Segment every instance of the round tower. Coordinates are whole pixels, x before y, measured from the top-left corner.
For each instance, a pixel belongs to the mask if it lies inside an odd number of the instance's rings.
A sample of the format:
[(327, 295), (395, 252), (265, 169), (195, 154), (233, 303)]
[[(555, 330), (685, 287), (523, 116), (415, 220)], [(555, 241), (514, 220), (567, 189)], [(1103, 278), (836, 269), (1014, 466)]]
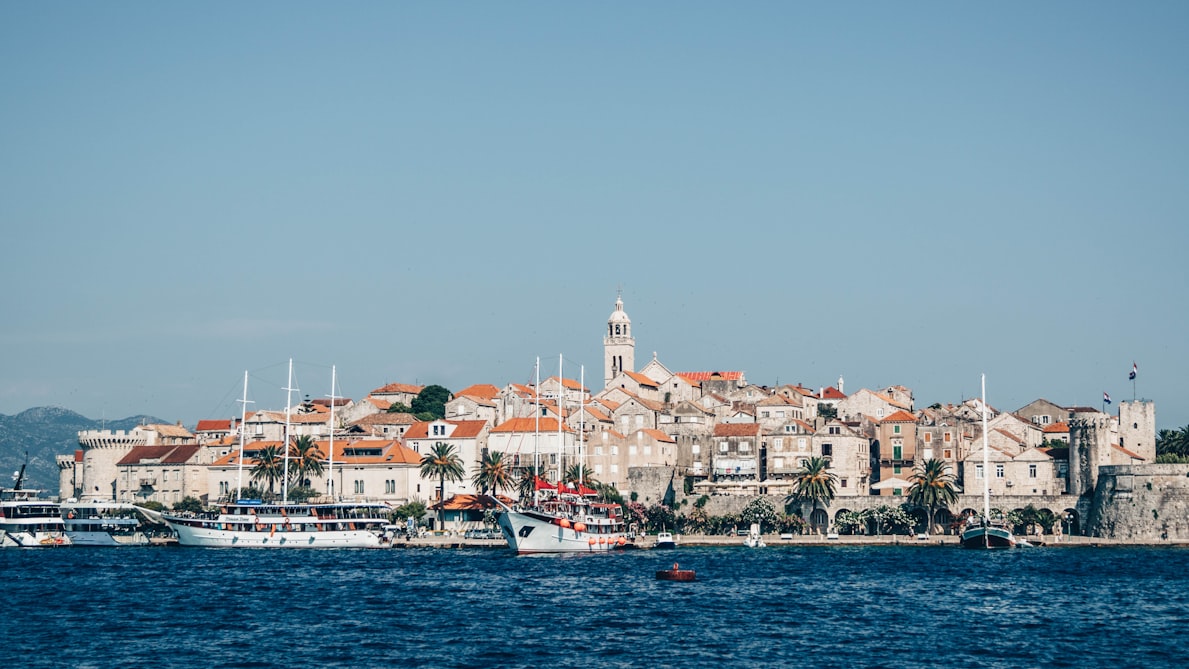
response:
[(604, 350), (605, 372), (604, 387), (608, 386), (614, 378), (621, 373), (634, 371), (634, 351), (635, 343), (631, 333), (631, 320), (624, 311), (621, 295), (617, 295), (615, 308), (608, 320), (606, 333), (604, 339)]

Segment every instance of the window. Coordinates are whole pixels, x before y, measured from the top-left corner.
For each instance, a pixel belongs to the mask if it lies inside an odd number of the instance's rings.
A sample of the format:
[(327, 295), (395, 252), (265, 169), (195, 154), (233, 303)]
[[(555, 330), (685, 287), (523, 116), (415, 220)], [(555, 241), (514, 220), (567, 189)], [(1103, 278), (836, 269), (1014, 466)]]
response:
[(729, 449), (728, 442), (722, 441), (719, 445), (719, 449), (720, 453), (727, 453)]
[(946, 444), (947, 443), (951, 442), (952, 438), (951, 432), (946, 431), (943, 435), (943, 440)]
[(933, 459), (933, 452), (931, 448), (923, 449), (923, 454), (922, 456), (924, 460), (929, 460)]
[(700, 452), (700, 445), (694, 442), (691, 446), (691, 453), (695, 455), (699, 454)]
[(893, 433), (896, 434), (900, 434), (901, 432), (901, 426), (899, 425), (894, 425), (893, 428)]
[(824, 443), (822, 446), (822, 455), (825, 457), (832, 457), (832, 444), (828, 443)]
[(901, 465), (894, 465), (893, 468), (893, 474), (898, 475), (902, 473), (902, 469)]
[(928, 444), (931, 443), (932, 439), (932, 433), (926, 432), (923, 436), (924, 443)]
[(782, 469), (784, 466), (784, 459), (779, 457), (773, 459), (773, 465), (774, 469)]
[(807, 440), (804, 438), (798, 438), (798, 451), (803, 452), (807, 451)]
[(602, 456), (603, 454), (603, 447), (601, 446), (596, 446), (595, 449), (595, 455), (598, 456)]
[(360, 494), (364, 494), (364, 481), (360, 480), (354, 480), (354, 493), (358, 495)]
[(644, 414), (637, 414), (635, 417), (636, 428), (640, 428), (644, 426)]
[(395, 494), (395, 480), (385, 480), (385, 494)]
[(898, 488), (894, 488), (896, 489), (893, 489), (893, 496), (901, 496), (902, 494), (902, 489)]
[(596, 464), (594, 468), (596, 476), (601, 476), (603, 473), (603, 465), (599, 464)]
[(833, 435), (840, 435), (841, 431), (839, 426), (828, 426), (828, 434)]
[(629, 456), (633, 456), (637, 455), (638, 450), (636, 445), (630, 445), (629, 448), (629, 453), (628, 451)]
[(984, 472), (983, 467), (980, 463), (975, 466), (975, 479), (984, 479)]
[(740, 441), (739, 444), (738, 449), (740, 453), (745, 453), (750, 452), (750, 442), (746, 441)]
[(902, 459), (902, 446), (893, 446), (893, 459), (898, 460)]
[(848, 487), (848, 481), (846, 478), (842, 478), (841, 480), (840, 478), (840, 487), (844, 489)]
[(651, 454), (651, 446), (646, 444), (643, 448), (643, 455), (648, 456), (652, 455)]
[(616, 445), (612, 445), (611, 448), (611, 455), (613, 456), (617, 456), (618, 454), (618, 446)]
[(773, 442), (775, 451), (783, 451), (783, 439), (778, 437), (773, 440)]
[(616, 476), (618, 473), (618, 464), (611, 464), (610, 467), (610, 472), (612, 476)]
[(769, 411), (761, 411), (761, 418), (769, 418), (770, 416)]
[(943, 455), (944, 459), (949, 460), (953, 459), (952, 458), (952, 450), (950, 449), (944, 449), (943, 451)]
[(996, 464), (996, 478), (1004, 478), (1004, 465), (1000, 464)]
[(1037, 478), (1037, 465), (1033, 464), (1029, 464), (1029, 478)]

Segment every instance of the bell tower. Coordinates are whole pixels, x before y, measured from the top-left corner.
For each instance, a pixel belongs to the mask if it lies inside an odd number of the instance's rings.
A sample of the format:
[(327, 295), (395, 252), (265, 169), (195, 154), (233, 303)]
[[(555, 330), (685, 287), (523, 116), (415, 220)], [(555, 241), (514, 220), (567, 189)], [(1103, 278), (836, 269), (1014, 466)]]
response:
[(635, 343), (631, 333), (631, 320), (624, 311), (621, 294), (617, 294), (615, 309), (610, 316), (607, 323), (607, 329), (604, 339), (604, 353), (605, 371), (604, 388), (608, 386), (612, 380), (621, 373), (627, 371), (634, 371), (634, 351)]

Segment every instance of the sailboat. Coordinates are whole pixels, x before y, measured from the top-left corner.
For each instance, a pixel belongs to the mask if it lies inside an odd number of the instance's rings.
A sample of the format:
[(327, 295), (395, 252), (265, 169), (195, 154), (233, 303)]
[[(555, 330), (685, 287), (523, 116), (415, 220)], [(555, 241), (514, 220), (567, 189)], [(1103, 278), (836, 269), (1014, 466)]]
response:
[(983, 461), (983, 493), (984, 507), (982, 517), (969, 517), (961, 535), (961, 545), (965, 548), (987, 549), (996, 548), (1015, 548), (1018, 542), (1004, 522), (991, 520), (989, 497), (989, 454), (985, 381), (985, 375), (982, 375), (982, 403)]
[[(221, 505), (217, 511), (195, 514), (163, 513), (160, 517), (176, 532), (180, 546), (219, 547), (297, 548), (373, 548), (382, 546), (385, 526), (389, 524), (390, 507), (382, 503), (358, 503), (336, 502), (332, 486), (330, 503), (296, 503), (287, 501), (287, 492), (281, 502), (264, 503), (260, 500), (239, 500)], [(241, 418), (240, 451), (240, 478), (236, 493), (242, 492), (245, 422)], [(335, 372), (332, 367), (330, 466), (333, 468), (333, 417)], [(243, 405), (247, 404), (247, 375), (245, 371)], [(284, 389), (292, 393), (292, 360), (288, 388)], [(288, 486), (287, 465), (284, 487)], [(287, 426), (285, 443), (290, 442)], [(287, 399), (287, 424), (290, 407)], [(327, 478), (333, 480), (333, 469)]]
[[(527, 508), (511, 507), (495, 496), (488, 498), (499, 507), (496, 518), (502, 533), (510, 548), (518, 554), (553, 553), (593, 553), (635, 547), (628, 539), (624, 520), (619, 504), (597, 502), (597, 491), (583, 485), (581, 479), (571, 488), (561, 481), (561, 467), (563, 462), (561, 412), (563, 396), (559, 395), (557, 474), (558, 483), (554, 485), (535, 478), (532, 506)], [(536, 375), (536, 415), (540, 417), (539, 360)], [(534, 442), (534, 473), (540, 471), (538, 446)], [(559, 383), (565, 383), (559, 359)], [(584, 369), (579, 383), (584, 387)], [(579, 454), (579, 470), (581, 474), (581, 454)]]

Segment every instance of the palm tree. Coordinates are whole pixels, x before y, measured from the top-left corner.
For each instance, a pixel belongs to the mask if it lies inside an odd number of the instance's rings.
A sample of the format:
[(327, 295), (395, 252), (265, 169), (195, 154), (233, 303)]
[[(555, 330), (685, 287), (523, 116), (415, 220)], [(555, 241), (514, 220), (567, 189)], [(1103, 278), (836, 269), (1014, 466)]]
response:
[(480, 461), (476, 466), (471, 481), (480, 492), (490, 490), (493, 496), (497, 494), (501, 488), (509, 489), (514, 486), (513, 477), (510, 469), (504, 459), (504, 452), (490, 452), (484, 448)]
[(423, 457), (420, 463), (420, 474), (422, 478), (439, 478), (439, 528), (444, 526), (444, 487), (446, 480), (457, 482), (464, 480), (465, 469), (453, 445), (439, 442), (433, 446), (428, 454)]
[(931, 459), (923, 462), (910, 477), (911, 485), (908, 490), (908, 501), (926, 509), (928, 519), (927, 532), (931, 532), (936, 508), (946, 508), (956, 501), (957, 495), (954, 483), (955, 478), (950, 472), (951, 468), (945, 460)]
[(819, 504), (826, 506), (835, 498), (837, 475), (830, 471), (830, 460), (823, 457), (812, 457), (805, 461), (804, 466), (794, 474), (794, 490), (786, 499), (786, 503), (790, 501), (798, 503), (808, 503), (812, 505), (811, 513), (816, 510)]
[(309, 486), (306, 476), (320, 476), (323, 472), (323, 466), (322, 461), (325, 457), (312, 436), (302, 435), (293, 442), (290, 447), (290, 457), (296, 460), (295, 475), (295, 482), (300, 486)]
[(283, 477), (283, 458), (280, 447), (270, 444), (258, 452), (256, 458), (257, 462), (251, 470), (250, 481), (257, 481), (262, 479), (267, 482), (270, 495), (274, 492), (274, 484)]
[(565, 472), (563, 478), (564, 482), (576, 485), (581, 481), (584, 486), (593, 488), (600, 483), (593, 477), (593, 470), (584, 465), (574, 464), (569, 467)]
[(521, 468), (518, 479), (515, 484), (515, 488), (522, 503), (526, 503), (526, 500), (534, 500), (536, 491), (536, 482), (542, 478), (543, 469), (531, 465)]

